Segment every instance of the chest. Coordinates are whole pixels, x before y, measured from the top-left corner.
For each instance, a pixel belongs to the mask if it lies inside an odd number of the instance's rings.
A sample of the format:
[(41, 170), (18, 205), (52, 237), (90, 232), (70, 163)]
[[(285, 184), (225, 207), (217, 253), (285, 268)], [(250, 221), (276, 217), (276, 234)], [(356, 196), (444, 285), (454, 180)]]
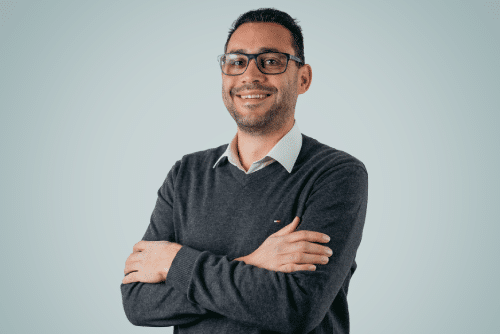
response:
[(227, 182), (229, 183), (215, 183), (205, 187), (189, 187), (189, 191), (178, 195), (174, 204), (174, 219), (177, 235), (181, 244), (189, 246), (201, 251), (206, 250), (218, 255), (226, 255), (233, 258), (249, 254), (259, 247), (270, 235), (276, 232), (292, 221), (296, 214), (300, 191), (292, 182), (285, 182), (269, 184), (261, 183), (249, 187)]

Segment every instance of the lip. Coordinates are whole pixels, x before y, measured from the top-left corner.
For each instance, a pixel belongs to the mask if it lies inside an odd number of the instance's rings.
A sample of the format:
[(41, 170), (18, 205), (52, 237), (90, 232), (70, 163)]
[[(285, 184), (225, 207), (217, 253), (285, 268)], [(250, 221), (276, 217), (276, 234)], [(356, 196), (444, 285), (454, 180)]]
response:
[(252, 95), (269, 95), (273, 94), (265, 91), (245, 91), (237, 94), (234, 94), (239, 97), (243, 96)]
[(243, 99), (240, 94), (235, 96), (239, 99), (238, 100), (245, 104), (258, 104), (263, 102), (267, 100), (272, 94), (268, 93), (260, 94), (250, 94), (244, 93), (243, 96), (250, 95), (267, 95), (265, 98), (261, 99)]

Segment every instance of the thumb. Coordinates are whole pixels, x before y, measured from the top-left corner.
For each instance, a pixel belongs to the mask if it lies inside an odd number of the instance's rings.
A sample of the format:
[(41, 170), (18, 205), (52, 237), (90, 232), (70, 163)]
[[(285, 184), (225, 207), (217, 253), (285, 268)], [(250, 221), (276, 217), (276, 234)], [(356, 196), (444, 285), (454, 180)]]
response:
[(284, 235), (291, 233), (296, 229), (300, 222), (300, 219), (297, 215), (294, 220), (289, 224), (284, 227), (275, 233), (275, 236), (279, 236)]

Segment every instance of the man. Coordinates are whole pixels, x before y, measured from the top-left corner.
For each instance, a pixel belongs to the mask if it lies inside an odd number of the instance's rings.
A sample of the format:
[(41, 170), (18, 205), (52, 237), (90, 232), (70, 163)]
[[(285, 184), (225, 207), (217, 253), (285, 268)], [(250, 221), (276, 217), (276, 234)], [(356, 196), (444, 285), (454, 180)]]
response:
[(121, 288), (125, 313), (134, 326), (174, 326), (174, 333), (349, 333), (347, 298), (349, 282), (356, 268), (355, 255), (361, 240), (367, 206), (368, 178), (365, 166), (353, 156), (330, 147), (300, 133), (294, 118), (297, 97), (309, 89), (312, 76), (311, 66), (305, 64), (301, 29), (288, 14), (272, 9), (261, 9), (240, 15), (230, 31), (220, 63), (222, 74), (222, 96), (225, 105), (237, 124), (237, 132), (230, 144), (186, 155), (173, 166), (159, 190), (157, 202), (143, 240), (136, 244), (126, 262), (125, 273)]

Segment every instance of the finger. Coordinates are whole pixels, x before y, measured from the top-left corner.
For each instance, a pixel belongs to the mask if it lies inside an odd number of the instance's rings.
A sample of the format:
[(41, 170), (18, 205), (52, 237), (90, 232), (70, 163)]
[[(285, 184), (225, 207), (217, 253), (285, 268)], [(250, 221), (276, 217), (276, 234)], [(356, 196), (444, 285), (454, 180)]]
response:
[(297, 252), (294, 253), (284, 254), (280, 256), (278, 264), (282, 265), (293, 264), (321, 264), (326, 265), (329, 261), (328, 256), (312, 254)]
[(128, 275), (122, 280), (122, 284), (127, 284), (140, 281), (139, 280), (139, 275), (137, 272), (133, 272)]
[(138, 257), (140, 253), (136, 252), (137, 253), (131, 253), (127, 259), (125, 263), (126, 266), (131, 263), (139, 261), (139, 259)]
[(331, 256), (332, 255), (332, 251), (329, 247), (320, 245), (316, 243), (312, 242), (304, 241), (298, 241), (294, 243), (288, 243), (287, 246), (289, 247), (284, 247), (282, 253), (300, 252), (305, 253), (311, 254)]
[(302, 231), (296, 231), (286, 236), (286, 241), (291, 243), (292, 242), (303, 241), (301, 240), (312, 242), (318, 242), (325, 243), (330, 241), (330, 237), (327, 235), (323, 233), (312, 231), (304, 230), (300, 230)]
[(298, 271), (314, 271), (316, 270), (316, 266), (315, 265), (307, 264), (300, 264), (302, 265), (296, 264), (286, 264), (288, 265), (284, 265), (278, 268), (278, 271), (282, 272), (287, 273)]
[(140, 241), (134, 245), (133, 250), (134, 252), (138, 252), (144, 250), (145, 248), (145, 244), (142, 240)]
[(302, 250), (302, 252), (311, 254), (327, 256), (332, 256), (333, 252), (332, 251), (329, 247), (317, 244), (318, 243), (304, 241), (300, 241), (299, 244), (303, 242), (306, 245), (297, 247), (299, 249), (297, 250)]
[(300, 222), (300, 217), (296, 216), (292, 222), (284, 227), (278, 231), (273, 234), (276, 236), (280, 236), (288, 234), (292, 232), (296, 229)]
[(139, 262), (131, 262), (127, 264), (124, 271), (125, 274), (135, 271), (137, 271), (142, 268), (142, 264)]
[(132, 272), (138, 271), (138, 268), (132, 267), (131, 265), (127, 265), (129, 266), (126, 266), (124, 270), (124, 274), (128, 274)]

